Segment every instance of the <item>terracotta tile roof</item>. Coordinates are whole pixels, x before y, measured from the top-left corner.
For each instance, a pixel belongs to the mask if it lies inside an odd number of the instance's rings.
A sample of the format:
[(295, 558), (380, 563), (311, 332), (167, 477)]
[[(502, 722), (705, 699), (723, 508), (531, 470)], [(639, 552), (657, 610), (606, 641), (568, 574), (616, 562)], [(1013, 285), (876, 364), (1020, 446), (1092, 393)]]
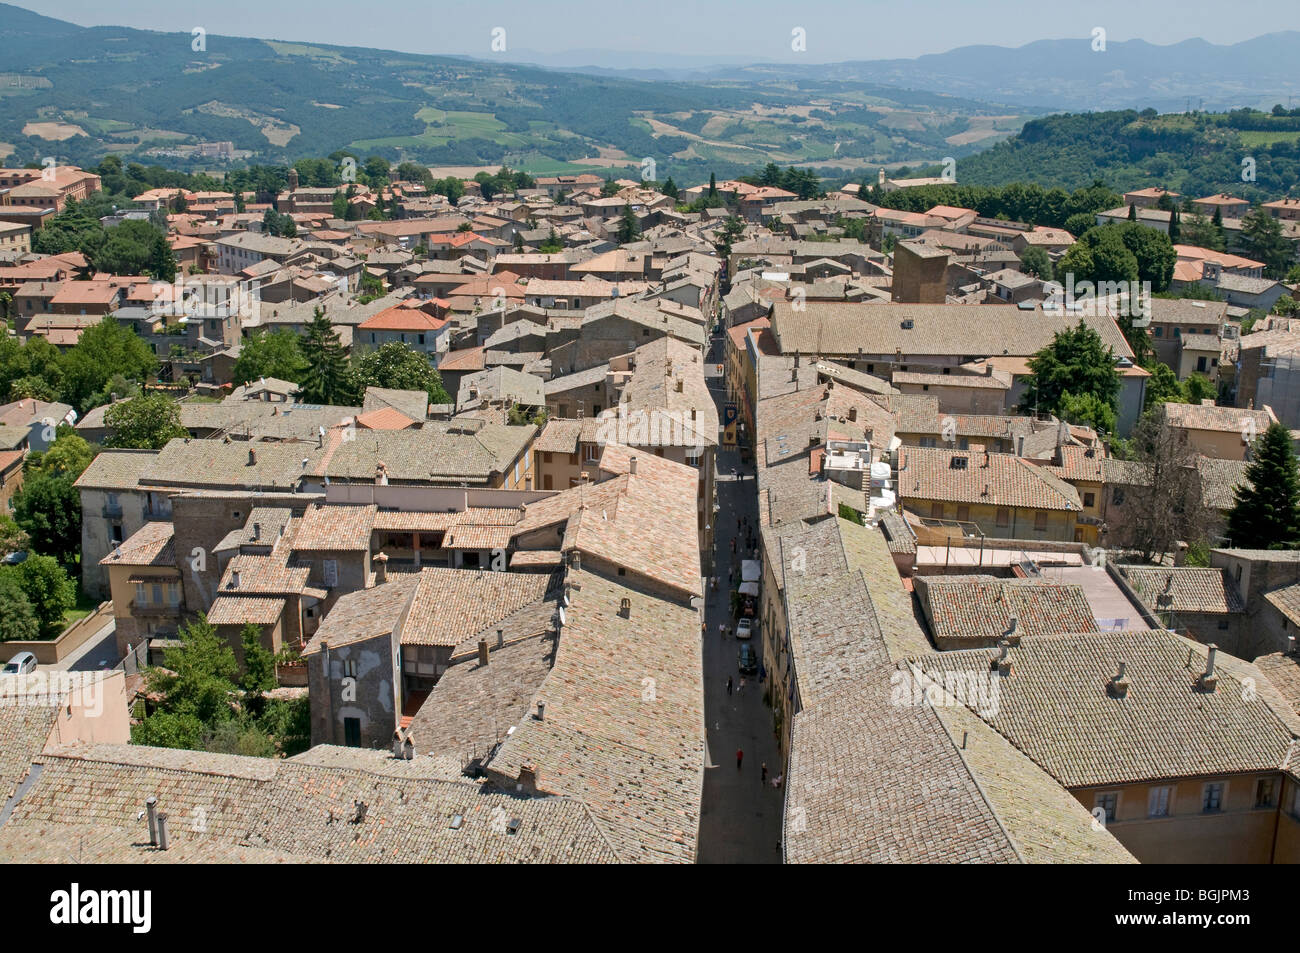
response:
[(1240, 613), (1246, 610), (1235, 584), (1230, 580), (1226, 569), (1193, 567), (1141, 567), (1124, 565), (1121, 571), (1144, 604), (1151, 610), (1196, 613)]
[[(219, 586), (219, 593), (225, 595), (263, 594), (267, 595), (301, 593), (306, 586), (311, 571), (305, 567), (291, 567), (286, 562), (286, 553), (282, 552), (268, 555), (241, 554), (233, 557), (227, 565)], [(239, 573), (238, 586), (234, 585), (234, 573)]]
[(571, 453), (577, 452), (583, 423), (577, 420), (561, 419), (549, 419), (534, 445), (534, 450), (540, 452)]
[(483, 631), (530, 603), (542, 600), (552, 586), (551, 578), (544, 574), (437, 568), (425, 568), (418, 575), (409, 613), (401, 633), (401, 644), (406, 645), (431, 645), (453, 647), (462, 643), (469, 634)]
[[(544, 721), (525, 715), (488, 766), (489, 774), (506, 782), (515, 780), (524, 764), (535, 766), (539, 789), (583, 800), (601, 821), (624, 862), (694, 862), (696, 853), (704, 761), (704, 732), (698, 611), (660, 599), (593, 573), (570, 571), (565, 579), (574, 584), (553, 668), (528, 707), (530, 712), (545, 704)], [(620, 612), (623, 598), (630, 604), (626, 617)]]
[(99, 565), (110, 566), (120, 565), (131, 566), (164, 566), (174, 568), (176, 563), (173, 541), (173, 524), (169, 522), (151, 522), (146, 524), (101, 560)]
[(402, 430), (414, 425), (416, 421), (391, 406), (378, 409), (360, 414), (355, 419), (356, 425), (365, 429), (378, 430)]
[(899, 704), (900, 691), (927, 684), (906, 667), (881, 666), (817, 706), (801, 710), (794, 718), (785, 799), (783, 846), (787, 863), (951, 863), (1134, 862), (1109, 832), (1093, 832), (1089, 812), (1036, 765), (959, 705)]
[[(900, 498), (1053, 510), (1078, 511), (1083, 509), (1077, 491), (1054, 474), (1010, 454), (908, 447), (900, 451), (907, 468), (899, 476), (899, 494)], [(954, 465), (953, 460), (963, 461), (965, 465)]]
[[(1197, 680), (1206, 667), (1206, 647), (1161, 629), (1136, 632), (1099, 632), (1024, 640), (1009, 650), (1012, 675), (999, 678), (997, 704), (979, 713), (987, 723), (1067, 788), (1279, 770), (1290, 750), (1294, 715), (1263, 692), (1246, 692), (1243, 680), (1265, 681), (1257, 668), (1219, 651), (1215, 669), (1220, 681), (1213, 692), (1198, 690)], [(997, 650), (973, 650), (935, 653), (917, 661), (933, 677), (985, 677)], [(1124, 661), (1129, 688), (1122, 699), (1107, 689), (1120, 661)]]
[(213, 625), (242, 625), (248, 623), (263, 625), (272, 624), (279, 620), (285, 608), (286, 600), (282, 598), (268, 597), (223, 596), (219, 595), (212, 603), (206, 614), (207, 621)]
[(377, 512), (376, 505), (348, 505), (312, 503), (305, 511), (300, 519), (295, 522), (291, 548), (295, 551), (369, 551), (370, 539)]
[[(0, 858), (67, 862), (70, 855), (85, 863), (309, 861), (343, 863), (395, 863), (612, 862), (619, 858), (587, 806), (561, 798), (520, 798), (468, 780), (446, 781), (436, 776), (435, 759), (395, 760), (389, 753), (318, 746), (299, 759), (274, 760), (135, 746), (99, 746), (44, 756), (42, 773), (0, 833)], [(149, 795), (158, 796), (160, 808), (179, 821), (202, 815), (205, 829), (198, 833), (188, 821), (170, 825), (171, 848), (165, 853), (140, 846), (147, 838), (139, 813)], [(515, 818), (520, 822), (515, 834), (506, 832)], [(359, 802), (365, 805), (364, 816), (357, 820)]]
[(914, 578), (915, 588), (935, 638), (942, 648), (993, 646), (1010, 630), (1012, 618), (1016, 620), (1016, 637), (1055, 635), (1094, 629), (1097, 623), (1082, 587), (1035, 580), (1005, 579), (988, 576), (937, 576)]

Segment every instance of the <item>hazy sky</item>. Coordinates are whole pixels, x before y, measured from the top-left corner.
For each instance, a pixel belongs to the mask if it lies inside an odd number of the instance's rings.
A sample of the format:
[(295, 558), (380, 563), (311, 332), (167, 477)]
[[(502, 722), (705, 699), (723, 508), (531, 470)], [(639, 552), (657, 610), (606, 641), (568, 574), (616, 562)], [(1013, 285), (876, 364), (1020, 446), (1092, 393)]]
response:
[[(1181, 0), (936, 0), (690, 0), (480, 0), (470, 3), (404, 0), (364, 3), (353, 0), (202, 0), (18, 0), (17, 5), (81, 25), (120, 25), (165, 31), (186, 31), (200, 25), (210, 33), (306, 41), (417, 52), (490, 56), (492, 28), (505, 27), (509, 51), (534, 50), (553, 55), (578, 50), (650, 52), (733, 61), (828, 61), (909, 57), (974, 44), (1017, 46), (1037, 39), (1089, 35), (1094, 26), (1106, 27), (1111, 42), (1136, 38), (1163, 45), (1198, 36), (1216, 43), (1231, 43), (1269, 32), (1300, 29), (1300, 4), (1294, 0)], [(807, 50), (802, 55), (791, 52), (791, 30), (797, 26), (807, 31)]]

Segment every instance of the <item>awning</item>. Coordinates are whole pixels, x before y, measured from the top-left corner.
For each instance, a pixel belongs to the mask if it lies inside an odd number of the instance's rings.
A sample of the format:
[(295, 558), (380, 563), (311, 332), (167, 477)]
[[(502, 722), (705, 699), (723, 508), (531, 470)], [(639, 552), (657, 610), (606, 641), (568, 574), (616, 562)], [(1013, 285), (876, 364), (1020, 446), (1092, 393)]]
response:
[(761, 577), (761, 568), (760, 563), (756, 560), (742, 560), (741, 573), (742, 581), (747, 582), (757, 582)]
[(759, 593), (759, 586), (758, 582), (752, 581), (741, 583), (738, 591), (743, 595), (747, 595), (757, 597)]

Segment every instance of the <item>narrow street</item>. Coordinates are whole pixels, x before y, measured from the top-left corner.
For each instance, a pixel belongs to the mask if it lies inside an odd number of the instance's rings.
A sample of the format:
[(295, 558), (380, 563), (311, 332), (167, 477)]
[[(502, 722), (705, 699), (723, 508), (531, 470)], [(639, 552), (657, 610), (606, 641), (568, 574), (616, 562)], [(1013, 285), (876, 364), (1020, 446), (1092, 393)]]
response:
[[(744, 517), (757, 534), (757, 488), (752, 467), (741, 467), (738, 450), (718, 449), (717, 501), (720, 509), (715, 518), (714, 574), (719, 580), (717, 592), (706, 589), (706, 629), (703, 648), (707, 757), (701, 812), (698, 859), (700, 863), (779, 863), (783, 790), (772, 787), (771, 780), (781, 772), (770, 712), (762, 700), (763, 687), (757, 674), (746, 675), (743, 690), (738, 663), (739, 642), (734, 636), (736, 619), (731, 614), (729, 579), (733, 565), (739, 582), (741, 559), (746, 557), (745, 539), (737, 534), (737, 520)], [(722, 361), (720, 340), (714, 339), (707, 378), (721, 417), (727, 396), (724, 381), (715, 368)], [(748, 641), (758, 653), (761, 641), (757, 634)], [(725, 639), (718, 630), (723, 623), (732, 631)], [(760, 779), (764, 762), (768, 769), (767, 784)], [(737, 768), (737, 749), (744, 751), (741, 767)], [(726, 688), (729, 676), (733, 683), (731, 694)], [(732, 478), (733, 466), (743, 479)], [(736, 540), (737, 552), (732, 554), (732, 540)]]

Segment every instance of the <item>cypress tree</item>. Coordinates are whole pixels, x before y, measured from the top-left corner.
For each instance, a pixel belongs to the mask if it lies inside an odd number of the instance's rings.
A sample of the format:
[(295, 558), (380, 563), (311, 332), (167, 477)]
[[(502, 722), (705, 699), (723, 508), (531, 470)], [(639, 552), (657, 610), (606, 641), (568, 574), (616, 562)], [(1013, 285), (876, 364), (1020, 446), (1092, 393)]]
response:
[(1245, 482), (1234, 490), (1234, 504), (1228, 515), (1226, 532), (1233, 548), (1276, 549), (1293, 548), (1300, 543), (1300, 480), (1288, 430), (1279, 423), (1273, 423), (1253, 447), (1254, 460), (1246, 469)]

